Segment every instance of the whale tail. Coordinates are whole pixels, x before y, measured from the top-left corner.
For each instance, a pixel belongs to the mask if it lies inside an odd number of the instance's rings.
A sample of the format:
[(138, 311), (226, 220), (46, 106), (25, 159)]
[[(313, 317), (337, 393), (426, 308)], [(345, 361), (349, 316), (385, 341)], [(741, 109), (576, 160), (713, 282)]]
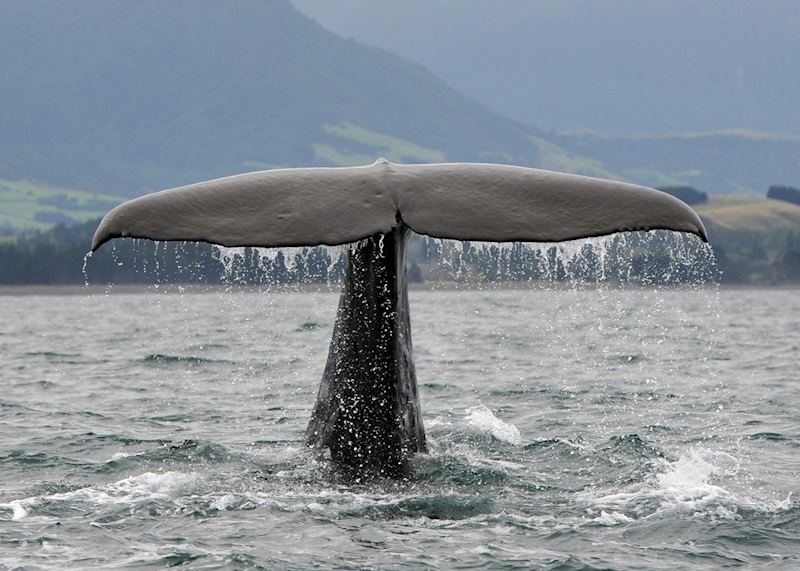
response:
[(328, 356), (316, 402), (306, 433), (306, 443), (318, 449), (329, 449), (335, 465), (361, 476), (397, 477), (408, 473), (410, 457), (415, 453), (427, 451), (426, 441), (418, 395), (411, 337), (410, 316), (406, 283), (405, 256), (409, 228), (402, 225), (386, 234), (378, 234), (359, 243), (350, 253)]
[(113, 209), (104, 217), (93, 238), (92, 251), (116, 236), (159, 240), (202, 241), (228, 246), (258, 246), (265, 247), (335, 245), (350, 243), (393, 230), (401, 221), (415, 232), (439, 238), (501, 242), (512, 241), (554, 242), (626, 231), (663, 229), (692, 233), (707, 241), (705, 228), (696, 213), (680, 200), (660, 191), (626, 183), (515, 166), (471, 163), (400, 165), (381, 159), (366, 167), (280, 169), (243, 174), (166, 190), (130, 200)]
[(335, 245), (360, 241), (350, 254), (329, 353), (313, 414), (306, 432), (306, 444), (330, 451), (334, 464), (357, 474), (396, 477), (407, 473), (412, 454), (427, 450), (416, 384), (405, 271), (405, 245), (410, 230), (438, 238), (489, 241), (526, 241), (549, 242), (603, 235), (621, 231), (665, 229), (695, 234), (707, 241), (706, 231), (697, 215), (680, 200), (659, 191), (624, 183), (513, 166), (470, 164), (398, 165), (381, 160), (366, 167), (285, 169), (244, 174), (168, 190), (137, 198), (118, 206), (105, 216), (94, 235), (92, 251), (115, 237), (202, 241), (228, 246), (259, 246), (263, 247)]

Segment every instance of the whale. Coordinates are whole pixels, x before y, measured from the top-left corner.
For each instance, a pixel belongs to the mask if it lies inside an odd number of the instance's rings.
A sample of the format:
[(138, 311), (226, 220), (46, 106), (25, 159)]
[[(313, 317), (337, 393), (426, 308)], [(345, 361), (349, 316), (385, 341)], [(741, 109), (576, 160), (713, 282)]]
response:
[(317, 167), (276, 169), (242, 174), (160, 191), (124, 202), (107, 213), (98, 226), (91, 244), (92, 252), (114, 238), (141, 238), (160, 241), (201, 241), (229, 247), (293, 247), (350, 244), (341, 295), (320, 386), (304, 438), (306, 445), (329, 458), (338, 471), (360, 477), (407, 477), (415, 454), (428, 451), (414, 365), (406, 273), (406, 248), (411, 232), (443, 239), (495, 242), (556, 242), (633, 231), (669, 230), (695, 235), (708, 242), (706, 230), (698, 215), (681, 200), (658, 190), (624, 182), (510, 165), (471, 163), (397, 164), (382, 158), (369, 165), (354, 167)]

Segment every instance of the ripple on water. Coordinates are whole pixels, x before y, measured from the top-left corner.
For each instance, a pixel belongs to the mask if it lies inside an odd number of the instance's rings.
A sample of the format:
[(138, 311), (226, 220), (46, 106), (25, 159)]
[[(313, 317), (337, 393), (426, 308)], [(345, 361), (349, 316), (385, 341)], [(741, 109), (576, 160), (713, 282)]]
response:
[(354, 516), (385, 520), (401, 518), (410, 518), (414, 519), (422, 517), (434, 520), (458, 520), (470, 518), (480, 514), (491, 513), (494, 508), (494, 503), (490, 498), (471, 495), (452, 494), (405, 498), (400, 499), (390, 498), (383, 501), (377, 501), (364, 506), (354, 506), (341, 512), (345, 516)]
[(509, 480), (508, 470), (519, 467), (509, 462), (505, 463), (480, 456), (470, 449), (456, 448), (448, 451), (422, 458), (416, 459), (415, 480), (430, 486), (491, 486), (502, 485)]
[(232, 361), (224, 359), (216, 359), (194, 356), (186, 356), (155, 353), (144, 356), (142, 363), (151, 364), (182, 364), (198, 366), (212, 364), (232, 364)]

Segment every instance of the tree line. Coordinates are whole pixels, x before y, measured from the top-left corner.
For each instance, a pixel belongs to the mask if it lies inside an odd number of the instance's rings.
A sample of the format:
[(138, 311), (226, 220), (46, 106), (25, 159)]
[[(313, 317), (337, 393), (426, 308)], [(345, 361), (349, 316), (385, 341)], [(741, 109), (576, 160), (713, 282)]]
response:
[[(711, 233), (713, 255), (695, 238), (681, 238), (669, 232), (636, 233), (569, 245), (500, 245), (440, 241), (420, 236), (413, 236), (408, 255), (409, 280), (413, 281), (430, 280), (458, 280), (472, 282), (521, 281), (602, 281), (648, 283), (702, 283), (718, 281), (735, 284), (769, 284), (800, 283), (800, 229), (781, 229), (762, 233), (712, 228)], [(324, 248), (299, 248), (267, 251), (255, 248), (221, 249), (206, 243), (153, 242), (145, 240), (114, 240), (85, 260), (98, 220), (70, 226), (60, 225), (48, 231), (30, 232), (4, 238), (0, 243), (0, 284), (97, 284), (162, 283), (255, 284), (331, 283), (340, 281), (345, 271), (345, 259), (340, 250)]]

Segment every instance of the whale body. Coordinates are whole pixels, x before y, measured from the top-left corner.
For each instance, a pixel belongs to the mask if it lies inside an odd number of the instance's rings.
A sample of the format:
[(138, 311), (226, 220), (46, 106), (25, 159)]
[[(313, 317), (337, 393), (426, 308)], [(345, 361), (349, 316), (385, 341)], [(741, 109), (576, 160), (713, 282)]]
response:
[(413, 454), (427, 450), (414, 367), (405, 264), (406, 242), (411, 231), (437, 238), (502, 242), (517, 241), (554, 242), (627, 231), (663, 229), (694, 234), (707, 241), (704, 224), (690, 207), (666, 193), (633, 184), (516, 166), (472, 163), (401, 165), (380, 159), (371, 165), (358, 167), (276, 169), (233, 176), (157, 192), (122, 203), (104, 216), (92, 240), (92, 251), (116, 237), (208, 242), (225, 246), (274, 247), (357, 244), (351, 249), (329, 351), (316, 403), (305, 435), (306, 444), (321, 451), (328, 450), (335, 466), (353, 474), (395, 477), (407, 474)]

